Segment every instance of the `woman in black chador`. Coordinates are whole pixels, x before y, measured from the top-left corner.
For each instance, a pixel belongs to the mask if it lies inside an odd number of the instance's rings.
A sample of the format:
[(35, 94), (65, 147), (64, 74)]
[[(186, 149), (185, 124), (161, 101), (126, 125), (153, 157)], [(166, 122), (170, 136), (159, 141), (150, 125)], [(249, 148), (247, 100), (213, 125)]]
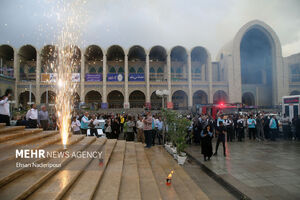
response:
[(202, 139), (201, 146), (202, 153), (204, 157), (204, 161), (209, 160), (210, 160), (211, 157), (213, 153), (212, 148), (212, 141), (213, 133), (210, 125), (208, 125), (202, 130), (201, 135)]

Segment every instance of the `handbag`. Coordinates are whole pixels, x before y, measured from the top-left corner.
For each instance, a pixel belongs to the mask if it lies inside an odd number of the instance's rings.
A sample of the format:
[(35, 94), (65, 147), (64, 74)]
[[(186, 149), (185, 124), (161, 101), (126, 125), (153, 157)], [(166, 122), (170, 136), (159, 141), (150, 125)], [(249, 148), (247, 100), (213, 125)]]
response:
[(105, 132), (110, 133), (112, 131), (111, 126), (107, 126), (107, 129), (106, 127)]

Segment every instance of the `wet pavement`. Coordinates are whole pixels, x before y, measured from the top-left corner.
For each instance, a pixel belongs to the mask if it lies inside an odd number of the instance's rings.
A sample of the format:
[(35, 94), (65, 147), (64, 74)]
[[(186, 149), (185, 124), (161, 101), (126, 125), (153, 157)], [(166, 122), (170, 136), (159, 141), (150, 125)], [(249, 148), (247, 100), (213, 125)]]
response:
[[(274, 142), (266, 141), (264, 142), (250, 141), (244, 142), (231, 142), (227, 144), (227, 157), (223, 157), (223, 151), (222, 146), (219, 146), (219, 151), (217, 156), (215, 156), (209, 161), (204, 162), (200, 146), (191, 146), (187, 148), (187, 153), (199, 162), (212, 173), (225, 182), (228, 186), (232, 186), (240, 192), (251, 199), (300, 199), (300, 142), (290, 141), (278, 141)], [(215, 149), (215, 140), (213, 143), (213, 149)]]

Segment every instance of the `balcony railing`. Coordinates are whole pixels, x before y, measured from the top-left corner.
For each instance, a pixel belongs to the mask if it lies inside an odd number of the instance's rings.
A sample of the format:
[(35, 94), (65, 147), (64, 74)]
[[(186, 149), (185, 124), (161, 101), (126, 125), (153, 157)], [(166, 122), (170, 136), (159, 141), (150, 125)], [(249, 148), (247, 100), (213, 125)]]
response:
[(290, 82), (298, 82), (299, 84), (300, 80), (300, 74), (290, 74)]
[(152, 81), (164, 81), (167, 79), (164, 79), (164, 74), (162, 73), (150, 73), (150, 78), (149, 76), (151, 82)]

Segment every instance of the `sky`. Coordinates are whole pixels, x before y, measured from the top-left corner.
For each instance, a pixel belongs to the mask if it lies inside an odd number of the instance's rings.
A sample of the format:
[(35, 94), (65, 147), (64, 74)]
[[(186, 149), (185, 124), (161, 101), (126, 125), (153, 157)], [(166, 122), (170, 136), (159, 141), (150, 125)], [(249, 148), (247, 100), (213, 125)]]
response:
[[(78, 46), (87, 46), (93, 43), (105, 48), (117, 43), (126, 49), (134, 45), (140, 45), (148, 49), (155, 45), (161, 45), (169, 49), (177, 45), (181, 45), (187, 48), (191, 48), (195, 46), (202, 46), (208, 49), (214, 60), (221, 48), (232, 39), (241, 27), (248, 22), (256, 19), (264, 22), (271, 26), (278, 36), (282, 45), (283, 56), (288, 56), (300, 52), (300, 0), (81, 0), (86, 1), (78, 7), (79, 16), (82, 16), (80, 32), (82, 36), (78, 42)], [(59, 24), (62, 19), (57, 8), (58, 2), (73, 0), (0, 0), (0, 44), (9, 44), (17, 48), (27, 44), (31, 44), (38, 48), (54, 43), (60, 30)]]

